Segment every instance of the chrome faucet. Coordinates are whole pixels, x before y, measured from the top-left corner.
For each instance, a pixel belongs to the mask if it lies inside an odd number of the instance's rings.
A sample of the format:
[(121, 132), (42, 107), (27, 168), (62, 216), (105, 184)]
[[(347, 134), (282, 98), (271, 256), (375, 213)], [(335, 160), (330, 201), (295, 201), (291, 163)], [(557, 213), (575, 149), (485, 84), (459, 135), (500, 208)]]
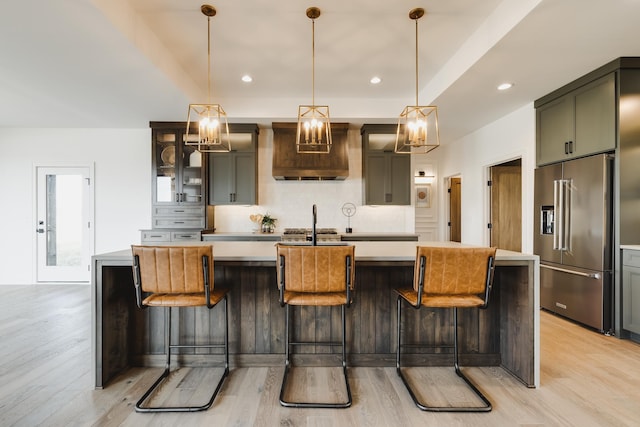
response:
[(317, 244), (317, 235), (316, 231), (317, 215), (317, 208), (315, 204), (314, 203), (312, 210), (312, 217), (313, 215), (312, 224), (312, 246), (316, 246)]

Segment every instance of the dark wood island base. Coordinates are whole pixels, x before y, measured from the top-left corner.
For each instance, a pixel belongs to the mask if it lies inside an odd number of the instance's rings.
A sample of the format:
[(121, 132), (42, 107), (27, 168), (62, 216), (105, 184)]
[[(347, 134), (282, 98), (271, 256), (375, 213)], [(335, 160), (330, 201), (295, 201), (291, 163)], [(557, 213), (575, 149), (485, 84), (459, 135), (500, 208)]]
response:
[[(539, 262), (537, 256), (498, 250), (493, 291), (487, 310), (460, 310), (460, 347), (461, 366), (501, 366), (529, 387), (539, 387), (539, 315), (538, 276)], [(215, 242), (214, 247), (215, 286), (229, 286), (229, 331), (231, 366), (280, 366), (284, 359), (284, 309), (279, 306), (276, 280), (274, 242)], [(93, 344), (96, 388), (102, 388), (118, 373), (131, 366), (163, 366), (164, 310), (139, 310), (135, 305), (131, 251), (125, 250), (93, 257)], [(347, 311), (347, 338), (349, 366), (395, 366), (396, 336), (396, 285), (411, 285), (416, 245), (453, 245), (445, 242), (356, 242), (356, 286), (355, 303)], [(448, 345), (452, 342), (451, 311), (439, 309), (404, 310), (402, 327), (405, 339), (436, 346)], [(340, 336), (340, 310), (332, 307), (298, 307), (295, 311), (297, 329), (293, 332), (298, 339), (330, 340)], [(203, 342), (217, 337), (218, 312), (199, 308), (181, 308), (171, 333), (183, 342)], [(407, 364), (450, 365), (452, 358), (452, 348), (434, 349), (406, 355)], [(294, 356), (308, 364), (327, 364), (327, 358), (335, 359), (339, 350), (320, 345), (302, 349)], [(180, 364), (191, 365), (206, 363), (208, 355), (193, 352), (179, 356)]]

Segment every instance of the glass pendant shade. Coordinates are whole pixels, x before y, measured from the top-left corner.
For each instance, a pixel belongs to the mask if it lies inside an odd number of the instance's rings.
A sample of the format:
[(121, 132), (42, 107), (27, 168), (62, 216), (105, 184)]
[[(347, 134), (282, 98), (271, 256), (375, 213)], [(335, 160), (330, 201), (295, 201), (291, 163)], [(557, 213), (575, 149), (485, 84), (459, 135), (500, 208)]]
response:
[(300, 105), (298, 111), (298, 121), (296, 143), (297, 153), (329, 153), (331, 149), (332, 144), (330, 119), (328, 106)]
[(185, 144), (190, 145), (196, 145), (198, 151), (205, 152), (227, 152), (231, 151), (230, 137), (228, 123), (226, 114), (222, 107), (218, 104), (190, 104), (189, 109), (187, 123), (187, 131), (185, 137)]
[(399, 116), (395, 148), (395, 153), (416, 154), (426, 154), (439, 146), (438, 115), (437, 106), (407, 106)]

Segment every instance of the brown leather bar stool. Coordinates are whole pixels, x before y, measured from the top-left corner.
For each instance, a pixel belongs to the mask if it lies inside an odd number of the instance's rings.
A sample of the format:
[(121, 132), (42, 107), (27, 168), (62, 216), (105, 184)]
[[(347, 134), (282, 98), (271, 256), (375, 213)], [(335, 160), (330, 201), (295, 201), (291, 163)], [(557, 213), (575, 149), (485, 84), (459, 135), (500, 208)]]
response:
[[(396, 369), (414, 402), (421, 410), (439, 412), (489, 412), (492, 408), (491, 403), (469, 379), (460, 370), (458, 348), (458, 308), (484, 308), (488, 306), (493, 279), (495, 252), (496, 248), (444, 247), (422, 247), (418, 246), (414, 270), (413, 288), (397, 288), (397, 340)], [(401, 310), (403, 301), (416, 310), (422, 307), (453, 308), (454, 358), (455, 371), (483, 402), (484, 406), (475, 407), (445, 406), (430, 406), (418, 400), (401, 369), (401, 327)]]
[[(280, 392), (280, 405), (287, 407), (320, 408), (346, 408), (351, 406), (352, 398), (347, 373), (346, 350), (346, 331), (345, 308), (352, 304), (355, 273), (355, 246), (306, 246), (277, 244), (277, 275), (280, 305), (286, 307), (285, 320), (285, 369)], [(318, 345), (342, 346), (342, 367), (348, 400), (339, 403), (295, 402), (285, 400), (284, 395), (291, 365), (291, 346)], [(292, 341), (290, 335), (290, 305), (301, 306), (341, 306), (342, 338), (341, 342), (314, 341), (312, 342)]]
[[(212, 246), (142, 246), (132, 245), (134, 260), (134, 283), (138, 308), (157, 307), (165, 307), (165, 346), (166, 364), (162, 374), (137, 402), (135, 408), (136, 412), (193, 412), (206, 410), (211, 406), (229, 372), (228, 327), (227, 290), (214, 288), (213, 261)], [(175, 348), (224, 348), (224, 371), (208, 402), (200, 406), (143, 407), (143, 404), (170, 373), (170, 351)], [(205, 306), (210, 309), (222, 301), (224, 308), (224, 342), (195, 345), (171, 345), (171, 308)]]

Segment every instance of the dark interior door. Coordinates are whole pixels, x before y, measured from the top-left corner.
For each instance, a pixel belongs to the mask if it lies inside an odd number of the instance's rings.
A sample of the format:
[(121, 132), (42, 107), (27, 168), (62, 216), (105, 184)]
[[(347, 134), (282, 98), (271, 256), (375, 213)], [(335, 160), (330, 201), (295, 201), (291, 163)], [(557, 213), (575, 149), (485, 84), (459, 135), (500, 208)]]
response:
[(451, 178), (449, 192), (449, 213), (450, 241), (461, 242), (461, 178)]

